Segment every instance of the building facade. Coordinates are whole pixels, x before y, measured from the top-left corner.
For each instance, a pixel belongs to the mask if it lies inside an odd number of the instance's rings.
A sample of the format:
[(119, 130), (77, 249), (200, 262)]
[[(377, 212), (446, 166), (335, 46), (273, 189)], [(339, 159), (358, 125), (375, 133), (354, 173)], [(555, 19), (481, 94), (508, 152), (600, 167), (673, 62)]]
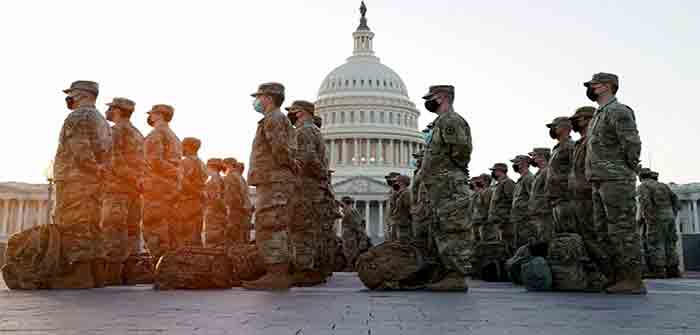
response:
[(412, 154), (421, 150), (424, 144), (422, 134), (418, 129), (419, 112), (408, 96), (406, 85), (398, 74), (380, 61), (373, 52), (374, 34), (367, 25), (364, 4), (361, 9), (362, 16), (359, 25), (353, 34), (353, 53), (345, 63), (332, 70), (321, 83), (316, 102), (316, 111), (323, 119), (323, 134), (333, 175), (333, 185), (339, 199), (345, 195), (355, 197), (358, 210), (364, 214), (367, 225), (367, 233), (376, 243), (384, 239), (383, 218), (387, 210), (386, 200), (389, 189), (384, 178), (390, 171), (413, 176)]

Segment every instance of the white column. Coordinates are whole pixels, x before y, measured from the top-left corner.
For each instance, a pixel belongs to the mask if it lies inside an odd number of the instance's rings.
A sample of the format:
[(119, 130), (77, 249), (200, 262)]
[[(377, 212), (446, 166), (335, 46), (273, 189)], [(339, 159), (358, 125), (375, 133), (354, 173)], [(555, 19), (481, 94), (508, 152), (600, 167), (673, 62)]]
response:
[(359, 150), (359, 140), (358, 138), (354, 138), (354, 151), (355, 163), (359, 164), (360, 163)]
[(394, 156), (395, 158), (394, 151), (394, 140), (392, 139), (390, 139), (388, 145), (388, 150), (389, 154), (387, 156), (387, 160), (389, 161), (389, 165), (392, 166), (394, 166)]
[(376, 159), (377, 163), (383, 165), (384, 161), (383, 160), (383, 140), (380, 138), (378, 138), (377, 141), (377, 155)]
[(684, 262), (683, 251), (682, 236), (680, 220), (680, 215), (677, 215), (674, 223), (676, 227), (676, 231), (678, 236), (676, 246), (676, 251), (677, 251), (679, 255), (679, 266), (681, 271), (685, 271)]
[(11, 233), (15, 233), (21, 230), (24, 223), (24, 212), (25, 202), (24, 200), (20, 200), (18, 205), (19, 209), (18, 208), (17, 223), (17, 228), (20, 229), (16, 231), (12, 231)]
[(697, 204), (697, 200), (693, 199), (691, 203), (692, 205), (691, 215), (692, 217), (692, 225), (693, 229), (692, 233), (700, 233), (700, 227), (698, 215)]
[(366, 232), (369, 237), (370, 235), (370, 201), (366, 200), (365, 203), (365, 214), (366, 228)]
[(341, 161), (341, 165), (347, 165), (348, 155), (348, 146), (347, 139), (341, 139), (342, 150), (341, 155), (342, 153)]
[(0, 215), (2, 215), (2, 220), (0, 223), (0, 232), (6, 232), (7, 230), (7, 224), (9, 217), (10, 212), (9, 209), (9, 200), (5, 199), (1, 199), (0, 202), (2, 202), (2, 210), (0, 211)]
[(369, 165), (371, 154), (371, 147), (370, 140), (369, 138), (365, 138), (366, 144), (366, 156), (367, 162)]
[(380, 237), (384, 237), (384, 218), (383, 214), (385, 202), (383, 201), (379, 201), (379, 210), (378, 215), (379, 213), (378, 236)]

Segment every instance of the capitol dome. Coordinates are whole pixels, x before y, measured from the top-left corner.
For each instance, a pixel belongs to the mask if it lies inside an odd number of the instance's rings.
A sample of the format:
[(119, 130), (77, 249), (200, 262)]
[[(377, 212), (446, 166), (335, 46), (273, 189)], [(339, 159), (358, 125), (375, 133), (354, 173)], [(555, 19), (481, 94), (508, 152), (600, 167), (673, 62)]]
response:
[(392, 172), (398, 172), (409, 176), (413, 176), (413, 154), (423, 149), (424, 141), (418, 126), (419, 111), (408, 96), (407, 86), (396, 72), (382, 63), (373, 50), (374, 34), (367, 25), (366, 6), (362, 2), (360, 23), (353, 35), (353, 54), (341, 65), (332, 70), (321, 83), (315, 104), (317, 113), (323, 120), (322, 130), (333, 175), (333, 184), (338, 198), (348, 195), (355, 198), (357, 207), (365, 216), (368, 234), (376, 241), (381, 241), (384, 235), (383, 218), (387, 210), (386, 198), (389, 191), (384, 176)]

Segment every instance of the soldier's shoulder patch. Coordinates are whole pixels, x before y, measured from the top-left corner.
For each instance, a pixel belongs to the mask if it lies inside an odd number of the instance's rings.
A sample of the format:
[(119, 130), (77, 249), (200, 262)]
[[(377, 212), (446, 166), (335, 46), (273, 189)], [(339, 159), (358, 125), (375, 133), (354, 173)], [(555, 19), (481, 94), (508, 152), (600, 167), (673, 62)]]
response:
[(456, 130), (454, 126), (447, 126), (445, 129), (445, 134), (448, 135), (454, 135), (456, 132)]

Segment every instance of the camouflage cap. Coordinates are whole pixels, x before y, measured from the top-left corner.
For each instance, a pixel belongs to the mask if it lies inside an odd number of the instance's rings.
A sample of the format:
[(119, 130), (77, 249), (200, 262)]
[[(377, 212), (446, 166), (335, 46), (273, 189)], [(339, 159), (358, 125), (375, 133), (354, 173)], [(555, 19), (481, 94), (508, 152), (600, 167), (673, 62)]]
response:
[(219, 158), (211, 158), (207, 160), (206, 165), (209, 167), (213, 167), (219, 170), (223, 170), (224, 167), (223, 160)]
[(423, 158), (424, 156), (424, 150), (419, 150), (421, 151), (418, 151), (412, 154), (413, 157), (417, 159), (419, 158)]
[(223, 164), (227, 166), (234, 166), (238, 164), (238, 162), (235, 158), (231, 157), (229, 157), (224, 159), (223, 160)]
[(572, 128), (572, 124), (570, 119), (568, 118), (570, 117), (556, 117), (552, 122), (545, 125), (549, 128), (560, 127), (565, 127)]
[(640, 168), (638, 174), (640, 178), (646, 178), (651, 177), (652, 173), (653, 173), (651, 169), (647, 168)]
[(526, 155), (518, 155), (514, 158), (510, 160), (513, 163), (519, 163), (523, 161), (528, 161), (532, 158), (530, 156)]
[(256, 92), (251, 94), (252, 97), (256, 97), (260, 95), (276, 95), (285, 96), (285, 87), (281, 83), (273, 82), (267, 82), (269, 83), (264, 83), (259, 86)]
[(595, 112), (596, 112), (596, 108), (591, 106), (582, 106), (584, 107), (580, 107), (575, 111), (574, 115), (569, 118), (571, 122), (580, 118), (592, 118)]
[(346, 203), (353, 203), (355, 202), (354, 198), (353, 198), (349, 196), (344, 196), (341, 198), (341, 202)]
[(201, 141), (197, 138), (193, 137), (185, 137), (182, 141), (182, 145), (183, 149), (188, 148), (192, 149), (196, 151), (200, 149), (201, 145)]
[(321, 128), (323, 124), (323, 120), (320, 116), (316, 115), (313, 116), (313, 121), (314, 125), (315, 125), (319, 128)]
[(488, 169), (493, 171), (496, 170), (500, 170), (504, 172), (508, 172), (508, 166), (504, 163), (495, 163), (492, 168)]
[(446, 93), (450, 95), (452, 97), (454, 97), (454, 90), (455, 90), (454, 86), (450, 85), (434, 85), (429, 87), (429, 89), (428, 93), (423, 96), (422, 98), (427, 100), (429, 99), (434, 95), (438, 93)]
[(67, 94), (74, 90), (80, 90), (89, 92), (97, 96), (99, 92), (99, 86), (97, 82), (81, 80), (77, 81), (74, 81), (68, 89), (64, 89), (63, 92)]
[(489, 174), (483, 173), (477, 177), (481, 179), (486, 183), (484, 184), (490, 184), (492, 180), (491, 176)]
[(614, 74), (600, 72), (602, 73), (597, 73), (592, 76), (592, 79), (584, 83), (583, 85), (587, 87), (591, 85), (591, 84), (600, 83), (611, 83), (615, 85), (615, 86), (619, 86), (619, 83), (618, 76)]
[(551, 148), (537, 147), (536, 148), (532, 148), (534, 149), (528, 154), (532, 157), (534, 157), (537, 155), (542, 155), (547, 156), (551, 155)]
[(389, 174), (385, 176), (385, 179), (389, 180), (393, 180), (394, 179), (401, 174), (397, 172), (390, 172)]
[(174, 109), (172, 106), (165, 104), (155, 104), (147, 114), (155, 113), (159, 113), (163, 115), (168, 122), (171, 121), (174, 115)]
[(400, 175), (395, 178), (395, 181), (399, 183), (403, 183), (405, 185), (410, 185), (410, 177), (409, 177), (405, 175)]
[(119, 97), (115, 97), (112, 101), (106, 104), (107, 106), (114, 107), (118, 108), (125, 111), (133, 111), (135, 107), (135, 103), (131, 100), (127, 98)]
[(302, 100), (297, 100), (293, 102), (291, 106), (285, 108), (285, 111), (286, 110), (290, 112), (297, 109), (308, 112), (312, 114), (314, 114), (314, 104), (310, 102)]
[(655, 171), (652, 171), (650, 174), (651, 178), (656, 179), (658, 179), (659, 175), (659, 173)]

